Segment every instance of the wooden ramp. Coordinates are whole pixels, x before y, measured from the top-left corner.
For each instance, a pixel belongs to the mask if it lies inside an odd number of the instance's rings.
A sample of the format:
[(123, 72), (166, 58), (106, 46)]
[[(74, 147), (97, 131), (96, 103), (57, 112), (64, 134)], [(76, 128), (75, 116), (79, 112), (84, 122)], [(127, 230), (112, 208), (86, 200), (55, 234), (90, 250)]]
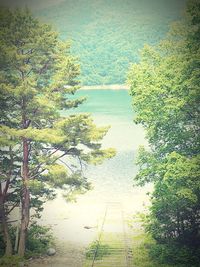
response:
[(86, 254), (86, 261), (83, 267), (132, 267), (132, 258), (131, 241), (128, 233), (128, 229), (127, 225), (125, 221), (123, 209), (121, 203), (117, 202), (108, 202), (106, 209), (105, 214), (99, 227), (99, 232), (97, 240), (93, 243), (89, 249)]

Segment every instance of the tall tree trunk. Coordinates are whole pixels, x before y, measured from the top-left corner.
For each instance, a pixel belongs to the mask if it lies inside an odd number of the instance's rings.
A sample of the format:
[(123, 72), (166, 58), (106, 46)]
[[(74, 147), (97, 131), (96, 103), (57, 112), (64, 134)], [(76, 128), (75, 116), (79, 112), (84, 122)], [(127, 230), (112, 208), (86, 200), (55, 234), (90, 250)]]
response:
[(5, 255), (8, 256), (12, 255), (12, 244), (10, 235), (9, 231), (8, 226), (6, 215), (4, 203), (4, 197), (1, 186), (0, 184), (0, 220), (2, 228), (3, 235), (5, 246)]
[(18, 252), (19, 256), (21, 256), (23, 257), (25, 253), (26, 239), (29, 222), (30, 216), (30, 211), (29, 213), (30, 205), (30, 199), (29, 184), (28, 186), (29, 180), (29, 174), (28, 161), (29, 157), (28, 140), (25, 138), (23, 138), (23, 169), (22, 173), (23, 185), (22, 200), (21, 198), (22, 208), (21, 221), (20, 234)]

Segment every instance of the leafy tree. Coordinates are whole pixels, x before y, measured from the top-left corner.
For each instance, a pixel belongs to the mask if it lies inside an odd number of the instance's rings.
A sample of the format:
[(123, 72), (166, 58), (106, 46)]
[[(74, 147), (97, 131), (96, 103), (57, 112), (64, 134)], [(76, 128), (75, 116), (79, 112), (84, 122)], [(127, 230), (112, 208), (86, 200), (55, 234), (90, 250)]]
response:
[(200, 22), (199, 18), (200, 10), (200, 4), (198, 0), (188, 1), (185, 16), (182, 21), (177, 22), (173, 24), (167, 38), (156, 47), (145, 46), (142, 51), (140, 63), (132, 66), (129, 75), (129, 82), (131, 86), (131, 93), (133, 97), (133, 106), (137, 114), (136, 122), (142, 124), (146, 129), (150, 147), (148, 151), (143, 148), (140, 149), (138, 158), (139, 172), (135, 179), (138, 184), (142, 185), (148, 182), (153, 182), (155, 186), (152, 195), (152, 205), (150, 209), (149, 223), (147, 228), (159, 244), (172, 244), (174, 243), (182, 248), (185, 246), (193, 252), (193, 261), (199, 262), (199, 258), (194, 258), (194, 254), (197, 255), (200, 248), (200, 184), (199, 153), (200, 141), (199, 136), (200, 120), (199, 122), (200, 115), (199, 104), (200, 100), (199, 87), (199, 73), (200, 59), (199, 40)]
[[(0, 135), (2, 147), (0, 152), (2, 161), (1, 168), (1, 186), (0, 190), (1, 210), (1, 218), (7, 254), (11, 254), (12, 250), (7, 225), (9, 201), (13, 207), (21, 202), (21, 220), (18, 253), (22, 257), (25, 252), (25, 244), (30, 218), (30, 207), (41, 208), (42, 200), (51, 192), (50, 188), (63, 188), (69, 193), (75, 190), (87, 190), (90, 186), (81, 171), (82, 163), (99, 163), (104, 159), (114, 156), (114, 149), (101, 149), (101, 140), (107, 131), (108, 127), (97, 128), (88, 114), (67, 115), (67, 110), (76, 107), (85, 100), (71, 98), (79, 87), (79, 66), (76, 59), (70, 53), (70, 44), (59, 39), (57, 33), (52, 30), (51, 26), (41, 23), (31, 15), (28, 10), (14, 10), (2, 9), (0, 15), (0, 46), (1, 52), (0, 59), (1, 95), (0, 93), (1, 119)], [(65, 110), (65, 116), (61, 114), (60, 110)]]

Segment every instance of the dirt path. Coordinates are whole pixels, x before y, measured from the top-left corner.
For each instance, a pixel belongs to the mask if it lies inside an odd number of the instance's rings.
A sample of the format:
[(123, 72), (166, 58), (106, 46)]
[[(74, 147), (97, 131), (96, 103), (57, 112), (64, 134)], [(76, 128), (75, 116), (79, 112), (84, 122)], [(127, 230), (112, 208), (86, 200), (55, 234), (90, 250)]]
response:
[(36, 259), (29, 261), (28, 266), (31, 267), (82, 267), (85, 257), (85, 248), (80, 246), (74, 245), (75, 244), (58, 243), (56, 247), (56, 255), (52, 256), (47, 256), (42, 258)]
[[(130, 237), (129, 228), (126, 221), (121, 203), (116, 202), (108, 203), (104, 213), (100, 221), (96, 230), (96, 237), (93, 241), (93, 246), (86, 247), (72, 243), (61, 243), (57, 244), (56, 251), (57, 251), (55, 256), (48, 256), (38, 259), (30, 261), (28, 266), (31, 267), (93, 267), (97, 266), (102, 267), (127, 267), (132, 266), (132, 258), (131, 241)], [(90, 256), (86, 258), (86, 251), (89, 252)]]

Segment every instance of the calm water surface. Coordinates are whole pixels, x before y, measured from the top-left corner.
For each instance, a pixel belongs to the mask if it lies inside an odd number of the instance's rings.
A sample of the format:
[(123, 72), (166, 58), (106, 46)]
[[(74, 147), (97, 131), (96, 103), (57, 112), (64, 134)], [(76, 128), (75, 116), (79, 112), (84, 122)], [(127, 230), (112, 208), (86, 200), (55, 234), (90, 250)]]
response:
[(100, 126), (105, 125), (110, 125), (111, 127), (108, 133), (103, 140), (103, 147), (114, 147), (117, 151), (116, 157), (105, 161), (102, 165), (96, 166), (90, 166), (85, 169), (85, 174), (92, 183), (94, 188), (86, 194), (79, 196), (76, 203), (67, 203), (59, 193), (57, 199), (46, 204), (42, 219), (42, 223), (49, 224), (53, 227), (54, 233), (60, 240), (78, 243), (87, 245), (93, 239), (96, 232), (94, 228), (90, 230), (85, 230), (84, 225), (97, 226), (100, 219), (105, 209), (106, 202), (121, 202), (127, 215), (143, 210), (148, 200), (146, 193), (151, 188), (141, 188), (133, 187), (133, 178), (137, 171), (134, 161), (136, 152), (139, 145), (143, 145), (147, 146), (147, 141), (145, 140), (144, 131), (140, 126), (134, 124), (133, 120), (134, 116), (131, 105), (131, 99), (127, 90), (81, 90), (75, 95), (80, 96), (87, 96), (87, 101), (75, 110), (78, 112), (91, 113), (96, 124)]

